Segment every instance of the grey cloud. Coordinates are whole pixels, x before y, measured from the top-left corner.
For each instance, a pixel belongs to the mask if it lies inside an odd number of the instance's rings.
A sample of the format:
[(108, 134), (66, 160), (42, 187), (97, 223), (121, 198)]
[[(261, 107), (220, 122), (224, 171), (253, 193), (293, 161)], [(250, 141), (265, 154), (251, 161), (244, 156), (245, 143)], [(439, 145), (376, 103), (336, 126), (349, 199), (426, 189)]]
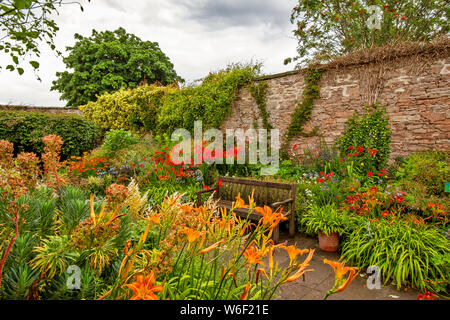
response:
[(205, 29), (215, 30), (235, 26), (253, 26), (266, 24), (273, 28), (282, 29), (289, 25), (289, 9), (293, 1), (279, 0), (188, 0), (176, 1), (186, 8), (186, 19), (194, 21), (204, 26)]

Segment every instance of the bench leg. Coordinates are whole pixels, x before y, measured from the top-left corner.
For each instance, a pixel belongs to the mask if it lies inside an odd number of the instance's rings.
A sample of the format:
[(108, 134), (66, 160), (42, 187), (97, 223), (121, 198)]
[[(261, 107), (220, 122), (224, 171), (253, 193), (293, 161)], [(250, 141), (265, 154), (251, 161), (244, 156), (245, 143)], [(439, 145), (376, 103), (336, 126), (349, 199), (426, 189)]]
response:
[(291, 214), (289, 222), (289, 234), (292, 238), (293, 237), (295, 236), (295, 219), (294, 214)]
[(279, 225), (278, 225), (274, 228), (273, 233), (273, 241), (276, 243), (280, 242), (279, 241)]

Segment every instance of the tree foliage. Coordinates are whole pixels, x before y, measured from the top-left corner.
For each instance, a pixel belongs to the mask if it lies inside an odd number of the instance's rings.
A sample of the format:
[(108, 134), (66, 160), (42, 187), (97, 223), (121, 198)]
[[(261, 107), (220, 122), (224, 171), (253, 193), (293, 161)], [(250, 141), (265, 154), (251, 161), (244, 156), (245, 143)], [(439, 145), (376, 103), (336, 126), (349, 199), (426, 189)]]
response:
[[(53, 41), (59, 28), (54, 20), (50, 19), (49, 15), (57, 12), (57, 7), (66, 4), (72, 4), (78, 2), (66, 2), (62, 0), (2, 0), (0, 3), (0, 52), (9, 55), (11, 59), (11, 63), (6, 66), (6, 70), (17, 71), (21, 76), (24, 72), (23, 65), (21, 65), (21, 58), (29, 54), (32, 59), (28, 63), (35, 69), (39, 68), (39, 62), (35, 59), (40, 57), (40, 47), (41, 43), (45, 43), (58, 54), (61, 54), (56, 48)], [(81, 10), (84, 8), (79, 3)], [(5, 66), (0, 65), (0, 69)]]
[(201, 120), (204, 128), (218, 128), (230, 114), (232, 105), (239, 87), (250, 83), (260, 72), (260, 64), (232, 64), (226, 68), (210, 74), (198, 85), (191, 85), (181, 88), (171, 85), (161, 86), (161, 84), (143, 85), (133, 89), (123, 89), (110, 94), (103, 94), (95, 101), (79, 107), (85, 116), (103, 129), (120, 129), (151, 132), (155, 134), (171, 133), (178, 128), (193, 129), (195, 120)]
[(330, 60), (333, 56), (345, 54), (359, 48), (369, 48), (375, 45), (379, 46), (396, 41), (429, 41), (441, 34), (448, 34), (450, 29), (448, 24), (450, 13), (449, 1), (436, 0), (336, 0), (299, 0), (298, 5), (292, 10), (291, 23), (297, 26), (293, 32), (298, 41), (298, 57), (285, 59), (285, 64), (295, 61), (299, 61), (298, 66), (303, 66), (311, 62), (323, 62)]
[(66, 47), (70, 54), (63, 59), (67, 67), (73, 71), (56, 72), (58, 79), (54, 81), (51, 90), (56, 90), (62, 93), (60, 100), (67, 100), (67, 106), (80, 106), (96, 100), (99, 95), (114, 92), (123, 88), (135, 88), (143, 81), (150, 83), (159, 82), (165, 85), (182, 80), (177, 75), (172, 64), (169, 59), (161, 50), (157, 42), (143, 41), (134, 35), (126, 33), (122, 27), (114, 31), (97, 32), (93, 29), (91, 37), (84, 37), (79, 34), (75, 34), (76, 44), (72, 47)]

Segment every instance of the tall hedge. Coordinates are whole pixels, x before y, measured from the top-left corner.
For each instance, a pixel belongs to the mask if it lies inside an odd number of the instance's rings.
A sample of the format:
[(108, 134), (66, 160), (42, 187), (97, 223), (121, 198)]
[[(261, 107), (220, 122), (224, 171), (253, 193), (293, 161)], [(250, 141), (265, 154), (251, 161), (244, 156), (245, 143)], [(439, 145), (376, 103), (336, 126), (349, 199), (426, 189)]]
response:
[(49, 114), (37, 112), (13, 111), (0, 111), (0, 139), (9, 141), (14, 143), (15, 152), (33, 152), (39, 155), (43, 152), (43, 148), (42, 137), (51, 134), (55, 134), (61, 137), (64, 142), (61, 155), (63, 159), (73, 155), (78, 156), (84, 152), (94, 149), (101, 141), (103, 136), (103, 132), (100, 128), (81, 116), (69, 114)]
[(181, 88), (170, 86), (162, 86), (157, 84), (149, 85), (144, 85), (134, 89), (123, 89), (111, 94), (105, 94), (98, 97), (97, 101), (79, 107), (85, 116), (104, 129), (122, 129), (138, 131), (145, 131), (155, 133), (169, 133), (178, 128), (193, 129), (194, 120), (202, 120), (204, 128), (217, 128), (227, 117), (231, 111), (231, 106), (239, 87), (249, 83), (260, 73), (260, 65), (242, 65), (238, 64), (231, 66), (224, 70), (209, 74), (200, 85), (192, 85)]

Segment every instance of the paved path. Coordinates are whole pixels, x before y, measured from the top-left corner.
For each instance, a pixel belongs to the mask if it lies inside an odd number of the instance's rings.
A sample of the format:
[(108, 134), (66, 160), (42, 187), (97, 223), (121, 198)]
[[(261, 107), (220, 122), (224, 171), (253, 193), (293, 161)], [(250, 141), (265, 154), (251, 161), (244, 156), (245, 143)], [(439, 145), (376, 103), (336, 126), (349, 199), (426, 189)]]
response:
[[(278, 296), (277, 299), (286, 300), (322, 300), (325, 294), (334, 285), (334, 273), (332, 267), (322, 262), (324, 258), (337, 261), (339, 260), (339, 253), (328, 253), (320, 250), (317, 238), (307, 237), (303, 235), (296, 235), (295, 238), (291, 238), (285, 233), (280, 233), (280, 242), (288, 241), (288, 245), (295, 244), (301, 249), (316, 249), (309, 268), (316, 270), (305, 274), (306, 282), (300, 277), (297, 281), (283, 285), (277, 292)], [(403, 290), (398, 290), (393, 286), (381, 286), (381, 289), (377, 289), (369, 290), (366, 285), (367, 279), (361, 277), (362, 271), (344, 292), (337, 293), (329, 297), (328, 300), (417, 300), (418, 291), (411, 289)], [(289, 258), (287, 254), (284, 250), (276, 250), (274, 256), (274, 261), (279, 261), (280, 267), (289, 265)], [(304, 255), (298, 259), (303, 262)]]

